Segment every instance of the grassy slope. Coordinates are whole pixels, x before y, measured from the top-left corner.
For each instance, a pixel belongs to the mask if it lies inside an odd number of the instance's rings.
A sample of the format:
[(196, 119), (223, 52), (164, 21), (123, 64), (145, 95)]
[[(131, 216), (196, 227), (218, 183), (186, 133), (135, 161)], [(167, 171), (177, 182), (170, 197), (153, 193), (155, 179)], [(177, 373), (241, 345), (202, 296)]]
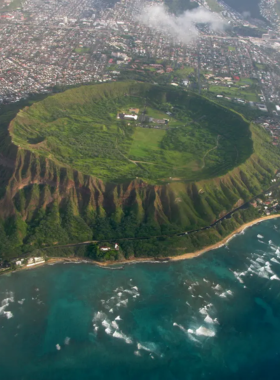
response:
[(212, 85), (209, 87), (209, 91), (214, 93), (216, 94), (220, 94), (229, 97), (241, 98), (243, 100), (257, 102), (260, 100), (257, 94), (253, 91), (237, 88), (239, 87), (235, 87), (221, 86)]

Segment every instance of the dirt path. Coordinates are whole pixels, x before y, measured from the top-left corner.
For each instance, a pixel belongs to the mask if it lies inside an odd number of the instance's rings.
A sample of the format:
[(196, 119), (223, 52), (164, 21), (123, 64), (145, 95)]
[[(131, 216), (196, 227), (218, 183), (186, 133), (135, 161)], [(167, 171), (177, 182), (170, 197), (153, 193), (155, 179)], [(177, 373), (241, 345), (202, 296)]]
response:
[(218, 148), (219, 143), (219, 139), (220, 135), (218, 135), (217, 138), (216, 142), (216, 146), (213, 148), (212, 148), (206, 152), (203, 158), (203, 167), (202, 165), (201, 170), (204, 169), (205, 165), (205, 159), (210, 152)]
[(138, 166), (138, 163), (142, 163), (152, 165), (156, 165), (153, 163), (142, 161), (138, 161), (132, 160), (125, 156), (118, 148), (117, 139), (116, 141), (116, 147), (115, 147), (116, 149), (119, 153), (120, 154), (127, 160), (132, 163)]
[(130, 161), (137, 164), (138, 163), (142, 163), (152, 165), (156, 165), (153, 163), (142, 161), (136, 161), (128, 159)]

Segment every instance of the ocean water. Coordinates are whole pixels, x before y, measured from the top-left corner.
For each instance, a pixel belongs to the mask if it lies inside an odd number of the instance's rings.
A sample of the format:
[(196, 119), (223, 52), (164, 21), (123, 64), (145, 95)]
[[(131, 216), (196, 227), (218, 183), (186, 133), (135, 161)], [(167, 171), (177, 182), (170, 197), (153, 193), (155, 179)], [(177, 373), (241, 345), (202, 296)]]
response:
[(106, 269), (87, 264), (55, 264), (0, 277), (0, 380), (31, 380), (118, 379), (149, 380), (192, 380), (207, 379), (272, 380), (280, 377), (280, 220), (274, 219), (250, 228), (230, 241), (227, 246), (211, 251), (196, 259), (170, 263), (146, 263), (127, 265), (122, 269)]

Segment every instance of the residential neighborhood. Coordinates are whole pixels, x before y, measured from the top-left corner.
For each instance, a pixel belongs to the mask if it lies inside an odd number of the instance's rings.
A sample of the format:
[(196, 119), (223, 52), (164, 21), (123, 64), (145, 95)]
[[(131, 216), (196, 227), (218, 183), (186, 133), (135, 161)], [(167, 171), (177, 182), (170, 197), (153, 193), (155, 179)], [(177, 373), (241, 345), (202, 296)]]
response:
[[(260, 25), (255, 21), (245, 19), (221, 1), (219, 17), (230, 26), (219, 32), (211, 30), (205, 25), (198, 25), (199, 36), (187, 44), (175, 39), (168, 33), (148, 27), (139, 20), (140, 10), (144, 3), (139, 0), (123, 0), (117, 3), (111, 8), (104, 8), (97, 0), (94, 4), (89, 0), (61, 2), (51, 1), (28, 0), (12, 7), (13, 1), (9, 6), (5, 2), (0, 11), (0, 102), (17, 101), (33, 93), (49, 93), (62, 86), (73, 86), (84, 83), (111, 81), (126, 77), (130, 73), (132, 78), (138, 79), (137, 75), (145, 74), (155, 82), (159, 80), (175, 85), (180, 85), (213, 94), (219, 99), (234, 100), (241, 104), (256, 103), (256, 107), (264, 111), (269, 110), (266, 104), (279, 105), (280, 72), (279, 65), (280, 35), (276, 26), (272, 29), (266, 25)], [(238, 31), (243, 28), (259, 36), (239, 36)], [(274, 8), (265, 8), (264, 16), (269, 21)], [(211, 10), (207, 0), (198, 0), (200, 6)], [(162, 1), (152, 1), (148, 5), (159, 4)], [(265, 32), (258, 35), (259, 30)], [(279, 112), (274, 108), (275, 114)]]

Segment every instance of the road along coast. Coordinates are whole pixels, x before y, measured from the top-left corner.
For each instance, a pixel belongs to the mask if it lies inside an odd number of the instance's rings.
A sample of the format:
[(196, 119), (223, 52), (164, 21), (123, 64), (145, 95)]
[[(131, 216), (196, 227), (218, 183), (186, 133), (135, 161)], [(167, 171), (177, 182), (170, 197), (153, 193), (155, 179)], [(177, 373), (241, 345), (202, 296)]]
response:
[(245, 224), (244, 224), (238, 228), (229, 235), (219, 242), (213, 245), (204, 248), (198, 251), (192, 253), (188, 253), (180, 255), (175, 256), (170, 258), (170, 261), (176, 261), (195, 258), (207, 252), (212, 250), (217, 249), (225, 245), (236, 235), (244, 231), (248, 228), (254, 225), (262, 222), (268, 220), (278, 218), (280, 217), (280, 214), (275, 214), (277, 215), (272, 215), (259, 218)]
[[(40, 263), (31, 267), (25, 266), (18, 268), (14, 271), (33, 269), (46, 265), (53, 265), (59, 263), (83, 263), (100, 266), (101, 267), (112, 267), (119, 266), (113, 269), (122, 269), (122, 265), (126, 264), (147, 263), (164, 263), (183, 260), (192, 259), (200, 256), (209, 251), (220, 248), (227, 244), (230, 240), (250, 227), (254, 225), (262, 222), (268, 220), (279, 218), (280, 214), (273, 215), (262, 217), (242, 225), (226, 237), (220, 241), (214, 244), (197, 251), (174, 256), (170, 257), (154, 258), (145, 257), (141, 258), (133, 258), (129, 260), (110, 261), (102, 262), (95, 261), (87, 258), (81, 257), (56, 257), (46, 258), (46, 261), (44, 263)], [(10, 271), (5, 271), (0, 274), (10, 273)]]
[(262, 222), (268, 220), (278, 218), (280, 217), (280, 214), (276, 214), (259, 218), (245, 224), (244, 224), (230, 234), (221, 241), (197, 251), (171, 257), (162, 258), (158, 260), (154, 258), (134, 258), (130, 260), (113, 261), (101, 262), (91, 260), (83, 258), (75, 257), (63, 258), (59, 257), (55, 258), (51, 258), (47, 260), (45, 264), (52, 264), (60, 262), (83, 262), (92, 264), (104, 267), (115, 265), (131, 264), (145, 262), (167, 262), (183, 260), (190, 259), (200, 256), (205, 253), (212, 250), (217, 249), (227, 244), (232, 238), (248, 228), (254, 225)]

